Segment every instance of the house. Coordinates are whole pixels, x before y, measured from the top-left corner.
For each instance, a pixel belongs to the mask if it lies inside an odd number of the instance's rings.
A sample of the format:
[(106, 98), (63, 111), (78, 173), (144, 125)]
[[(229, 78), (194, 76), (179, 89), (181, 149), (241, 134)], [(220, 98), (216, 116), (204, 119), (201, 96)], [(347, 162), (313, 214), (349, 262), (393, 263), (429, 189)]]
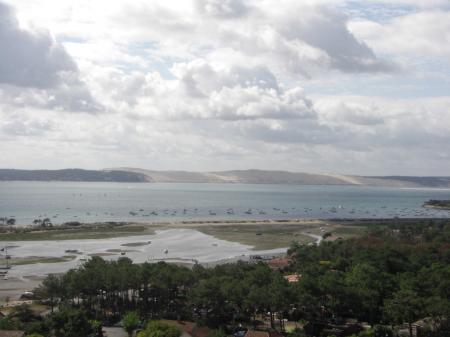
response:
[(284, 277), (288, 282), (289, 283), (295, 283), (299, 281), (301, 277), (301, 275), (297, 274), (293, 274), (289, 275), (285, 275)]
[(176, 327), (182, 332), (181, 337), (208, 337), (212, 335), (213, 331), (207, 327), (202, 327), (198, 326), (195, 322), (184, 321), (168, 320), (163, 320), (162, 322)]
[(339, 337), (355, 335), (359, 333), (364, 330), (363, 325), (356, 320), (348, 320), (347, 322), (340, 324), (329, 324), (328, 322), (322, 321), (323, 322), (317, 321), (309, 322), (304, 325), (304, 330), (308, 335), (321, 336), (334, 336)]
[(291, 262), (291, 259), (288, 257), (281, 257), (279, 258), (275, 258), (270, 260), (266, 262), (269, 267), (273, 270), (283, 270), (289, 266)]
[(283, 337), (281, 334), (276, 331), (272, 330), (268, 331), (249, 330), (246, 332), (245, 337)]
[(21, 337), (25, 336), (25, 332), (24, 331), (14, 330), (0, 330), (0, 337)]

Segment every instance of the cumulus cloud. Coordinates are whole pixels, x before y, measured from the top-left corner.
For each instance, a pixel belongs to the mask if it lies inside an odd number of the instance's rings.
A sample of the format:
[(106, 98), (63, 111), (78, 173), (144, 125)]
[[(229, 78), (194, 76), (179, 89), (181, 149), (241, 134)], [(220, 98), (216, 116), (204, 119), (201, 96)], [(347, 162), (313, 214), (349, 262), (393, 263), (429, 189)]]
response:
[(412, 56), (425, 58), (436, 57), (450, 57), (450, 11), (440, 10), (427, 10), (406, 15), (394, 18), (387, 23), (381, 24), (373, 21), (365, 20), (354, 21), (350, 25), (351, 30), (361, 39), (368, 42), (375, 48), (380, 51), (394, 55)]
[(103, 95), (102, 102), (113, 110), (118, 111), (136, 118), (167, 120), (200, 119), (238, 120), (275, 119), (315, 119), (316, 115), (311, 102), (300, 87), (292, 87), (286, 88), (279, 83), (276, 77), (268, 68), (260, 66), (225, 65), (214, 65), (201, 58), (190, 62), (175, 64), (172, 69), (173, 79), (165, 79), (155, 72), (144, 75), (140, 73), (129, 74), (113, 69), (105, 69), (101, 72), (96, 73), (96, 77), (91, 80), (100, 85), (99, 95)]
[(249, 9), (243, 0), (196, 0), (195, 4), (201, 13), (211, 16), (221, 18), (233, 18), (240, 17), (246, 14)]
[(0, 44), (2, 48), (0, 55), (0, 83), (29, 87), (38, 87), (43, 88), (55, 86), (60, 82), (62, 73), (76, 71), (76, 67), (75, 63), (67, 53), (62, 46), (54, 42), (50, 35), (44, 31), (33, 33), (27, 31), (20, 28), (12, 8), (0, 2)]
[(190, 8), (187, 1), (187, 8), (178, 8), (158, 2), (150, 4), (138, 1), (129, 6), (126, 10), (114, 17), (126, 27), (134, 39), (152, 41), (162, 57), (171, 58), (183, 57), (188, 58), (203, 58), (216, 57), (223, 52), (227, 53), (231, 50), (236, 54), (252, 59), (252, 63), (275, 65), (281, 71), (295, 75), (309, 75), (325, 69), (333, 69), (345, 72), (390, 72), (396, 69), (394, 65), (377, 57), (370, 47), (355, 38), (347, 28), (347, 17), (332, 7), (310, 2), (301, 2), (289, 0), (278, 1), (268, 0), (255, 1), (233, 0), (222, 1), (210, 0), (195, 0)]
[(337, 11), (324, 6), (316, 6), (296, 4), (291, 6), (290, 10), (283, 10), (276, 15), (276, 25), (281, 35), (287, 42), (294, 43), (298, 41), (306, 43), (307, 45), (317, 49), (327, 56), (327, 62), (329, 67), (346, 72), (389, 72), (395, 70), (394, 64), (379, 59), (371, 49), (364, 43), (356, 39), (354, 35), (348, 30), (346, 22), (348, 18)]
[(2, 49), (0, 56), (0, 95), (2, 102), (14, 105), (25, 106), (29, 105), (44, 108), (52, 108), (70, 111), (98, 111), (99, 107), (84, 84), (79, 78), (79, 73), (75, 61), (71, 58), (62, 45), (55, 42), (48, 32), (44, 31), (31, 32), (21, 28), (12, 8), (0, 1), (0, 45)]
[[(78, 0), (75, 7), (72, 1), (5, 0), (17, 5), (20, 25), (10, 10), (1, 32), (18, 40), (16, 46), (40, 54), (36, 65), (26, 57), (18, 58), (26, 71), (47, 69), (47, 78), (11, 75), (15, 80), (0, 80), (0, 133), (2, 158), (15, 167), (77, 166), (98, 168), (117, 166), (138, 166), (159, 169), (185, 169), (208, 170), (255, 167), (301, 171), (336, 171), (344, 173), (385, 174), (443, 173), (450, 163), (448, 127), (450, 123), (447, 108), (450, 104), (448, 97), (407, 99), (375, 97), (371, 90), (376, 87), (385, 88), (406, 80), (393, 61), (404, 55), (430, 55), (441, 60), (448, 54), (445, 42), (450, 28), (441, 0), (433, 0), (440, 10), (418, 9), (395, 12), (402, 17), (381, 21), (368, 15), (366, 20), (352, 21), (342, 10), (342, 2), (350, 6), (355, 2), (342, 0), (249, 0), (135, 1), (131, 2)], [(56, 38), (31, 28), (25, 29), (27, 19), (49, 28)], [(71, 114), (66, 112), (107, 110), (105, 114)], [(394, 0), (398, 3), (421, 5), (416, 0)], [(416, 83), (402, 83), (398, 92)], [(62, 160), (57, 163), (49, 159), (56, 156)], [(385, 0), (370, 0), (371, 4)], [(57, 2), (56, 12), (51, 10)], [(325, 96), (331, 92), (337, 96)]]
[[(318, 119), (282, 119), (230, 120), (225, 123), (221, 120), (213, 119), (158, 120), (152, 119), (130, 119), (123, 115), (87, 115), (82, 120), (73, 114), (66, 115), (64, 119), (58, 118), (58, 111), (44, 110), (38, 112), (27, 109), (20, 110), (20, 118), (16, 118), (17, 110), (8, 112), (0, 108), (0, 135), (2, 148), (8, 148), (3, 155), (4, 160), (14, 166), (41, 167), (48, 161), (54, 167), (74, 166), (93, 167), (108, 167), (126, 164), (163, 169), (169, 168), (206, 170), (256, 167), (277, 169), (281, 168), (300, 171), (330, 171), (348, 173), (381, 174), (419, 174), (422, 170), (428, 174), (445, 174), (445, 169), (450, 163), (448, 126), (450, 122), (446, 108), (450, 103), (449, 97), (411, 100), (384, 99), (377, 97), (327, 97), (317, 98), (314, 107)], [(51, 160), (55, 155), (64, 159), (57, 162)], [(39, 159), (31, 154), (39, 148)]]

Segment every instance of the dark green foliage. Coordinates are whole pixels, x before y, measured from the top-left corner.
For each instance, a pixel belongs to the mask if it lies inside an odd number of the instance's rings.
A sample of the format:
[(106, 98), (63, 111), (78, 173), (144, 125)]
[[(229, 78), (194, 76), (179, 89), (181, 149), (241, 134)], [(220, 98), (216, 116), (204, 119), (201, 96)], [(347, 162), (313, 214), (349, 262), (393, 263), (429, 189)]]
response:
[[(89, 318), (101, 321), (118, 322), (126, 312), (135, 311), (134, 320), (152, 320), (160, 318), (194, 320), (213, 328), (235, 326), (240, 323), (250, 326), (258, 314), (265, 314), (273, 327), (283, 327), (283, 319), (300, 320), (318, 325), (339, 326), (346, 319), (351, 318), (370, 323), (374, 328), (366, 336), (384, 337), (393, 335), (389, 327), (399, 324), (409, 324), (426, 317), (430, 319), (433, 333), (441, 334), (450, 318), (450, 222), (428, 221), (408, 223), (404, 221), (390, 225), (383, 224), (372, 229), (365, 235), (359, 238), (334, 242), (324, 242), (317, 246), (294, 245), (289, 251), (292, 261), (289, 272), (301, 275), (299, 282), (289, 284), (279, 272), (273, 271), (262, 263), (253, 264), (241, 263), (221, 265), (211, 269), (195, 266), (192, 270), (164, 263), (137, 265), (127, 258), (122, 258), (117, 261), (106, 261), (98, 257), (94, 257), (77, 270), (72, 270), (61, 276), (49, 276), (36, 293), (51, 304), (79, 308), (86, 312)], [(80, 317), (66, 314), (63, 326), (76, 319), (83, 321)], [(54, 332), (62, 328), (54, 320), (61, 311), (52, 316)]]
[(29, 305), (25, 304), (18, 305), (20, 306), (15, 307), (13, 311), (10, 316), (15, 318), (22, 322), (28, 322), (32, 321), (35, 317), (35, 316)]
[(65, 307), (54, 313), (49, 317), (49, 324), (53, 333), (55, 337), (74, 337), (87, 336), (93, 332), (92, 326), (89, 321), (87, 317), (86, 313), (81, 310), (73, 308)]
[[(450, 247), (450, 226), (448, 222), (430, 221), (410, 224), (404, 222), (372, 229), (368, 234), (360, 238), (332, 243), (323, 243), (319, 246), (294, 246), (290, 251), (295, 260), (291, 270), (303, 274), (302, 279), (295, 285), (300, 311), (300, 317), (311, 320), (339, 321), (339, 317), (351, 317), (374, 324), (409, 324), (410, 328), (412, 323), (424, 317), (430, 317), (435, 320), (448, 320), (450, 316), (450, 267), (448, 258)], [(330, 261), (326, 265), (320, 261)]]
[(0, 318), (0, 330), (13, 330), (17, 328), (17, 323), (13, 321), (10, 317), (3, 317), (5, 318)]
[(137, 337), (180, 337), (181, 333), (180, 330), (173, 326), (166, 324), (162, 322), (152, 321), (150, 321), (144, 330), (138, 333)]
[(134, 330), (139, 327), (140, 322), (138, 314), (135, 312), (127, 312), (122, 319), (122, 324), (125, 330), (128, 334), (131, 337)]

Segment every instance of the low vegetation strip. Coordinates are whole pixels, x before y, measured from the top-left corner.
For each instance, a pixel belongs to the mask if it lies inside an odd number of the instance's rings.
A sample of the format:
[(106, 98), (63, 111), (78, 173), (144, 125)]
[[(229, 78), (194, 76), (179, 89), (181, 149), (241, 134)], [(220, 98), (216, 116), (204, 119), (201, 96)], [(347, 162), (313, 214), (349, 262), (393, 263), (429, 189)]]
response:
[(154, 229), (150, 226), (142, 224), (124, 223), (109, 223), (81, 224), (76, 224), (52, 226), (43, 228), (39, 226), (21, 227), (6, 227), (0, 228), (0, 241), (31, 241), (54, 240), (96, 239), (121, 237), (137, 235), (154, 234)]
[(311, 227), (303, 225), (288, 225), (278, 224), (274, 225), (267, 224), (263, 225), (241, 225), (219, 226), (203, 226), (196, 228), (199, 231), (217, 238), (223, 240), (240, 243), (246, 245), (252, 246), (254, 250), (265, 250), (288, 247), (295, 242), (305, 244), (310, 242), (314, 242), (314, 239), (304, 234), (303, 232)]

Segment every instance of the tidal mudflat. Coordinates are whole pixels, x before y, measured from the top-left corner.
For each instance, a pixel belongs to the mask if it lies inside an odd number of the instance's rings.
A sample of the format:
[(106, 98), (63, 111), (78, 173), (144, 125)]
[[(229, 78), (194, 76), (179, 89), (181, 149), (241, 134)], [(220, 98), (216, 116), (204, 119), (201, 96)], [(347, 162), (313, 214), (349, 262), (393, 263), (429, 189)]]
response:
[[(173, 228), (171, 229), (157, 230), (154, 234), (103, 239), (71, 240), (21, 241), (3, 242), (3, 246), (9, 246), (8, 252), (14, 259), (25, 261), (33, 257), (32, 263), (15, 265), (9, 270), (6, 279), (0, 279), (0, 300), (9, 297), (16, 297), (26, 290), (32, 290), (44, 276), (54, 273), (58, 274), (79, 266), (92, 256), (100, 256), (107, 260), (113, 260), (122, 257), (128, 257), (137, 263), (165, 261), (174, 263), (189, 264), (199, 263), (208, 265), (241, 259), (245, 260), (254, 254), (271, 254), (275, 255), (286, 252), (286, 248), (282, 248), (259, 251), (252, 250), (252, 246), (218, 239), (212, 236), (200, 232), (194, 229)], [(64, 256), (70, 255), (71, 259), (64, 260)]]
[(285, 248), (262, 251), (253, 251), (251, 246), (219, 239), (192, 229), (173, 229), (159, 230), (153, 235), (132, 236), (99, 240), (64, 240), (42, 241), (23, 241), (5, 242), (5, 245), (16, 246), (9, 249), (9, 253), (16, 258), (24, 258), (37, 255), (42, 258), (59, 258), (70, 254), (75, 257), (69, 261), (57, 263), (39, 263), (16, 265), (8, 272), (8, 277), (23, 278), (29, 276), (41, 276), (51, 273), (61, 273), (78, 266), (91, 256), (99, 255), (106, 259), (115, 259), (125, 256), (138, 263), (149, 261), (154, 262), (160, 260), (166, 260), (196, 263), (206, 263), (254, 254), (274, 254), (284, 252)]

